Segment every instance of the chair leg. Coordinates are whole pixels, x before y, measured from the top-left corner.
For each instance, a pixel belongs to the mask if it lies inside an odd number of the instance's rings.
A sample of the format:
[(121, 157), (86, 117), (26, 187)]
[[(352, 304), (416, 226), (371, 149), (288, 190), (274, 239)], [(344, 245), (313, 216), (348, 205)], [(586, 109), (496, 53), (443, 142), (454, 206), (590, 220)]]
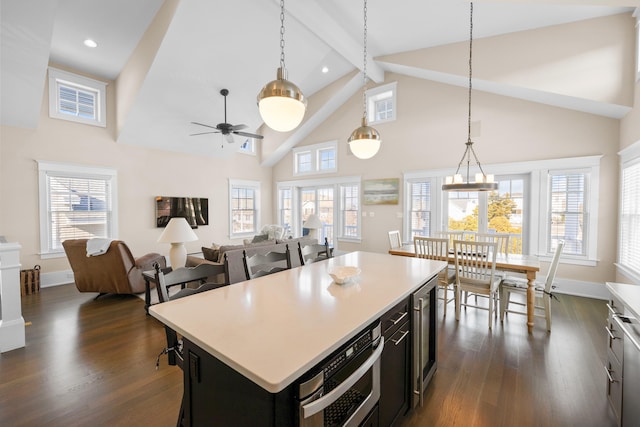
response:
[(443, 317), (446, 317), (447, 308), (448, 292), (448, 286), (443, 286), (444, 302), (443, 313)]
[(506, 304), (508, 303), (509, 294), (508, 290), (504, 289), (501, 285), (500, 290), (500, 321), (503, 322), (506, 308)]
[(491, 331), (492, 327), (493, 316), (494, 297), (493, 293), (490, 293), (489, 296), (489, 303), (488, 301), (489, 307), (489, 317), (488, 315), (489, 328)]
[(461, 292), (458, 285), (456, 285), (455, 290), (455, 296), (456, 294), (455, 301), (455, 314), (456, 320), (459, 320), (460, 314), (461, 296)]
[(551, 330), (551, 298), (549, 295), (545, 294), (543, 296), (543, 303), (545, 311), (547, 330), (549, 333)]

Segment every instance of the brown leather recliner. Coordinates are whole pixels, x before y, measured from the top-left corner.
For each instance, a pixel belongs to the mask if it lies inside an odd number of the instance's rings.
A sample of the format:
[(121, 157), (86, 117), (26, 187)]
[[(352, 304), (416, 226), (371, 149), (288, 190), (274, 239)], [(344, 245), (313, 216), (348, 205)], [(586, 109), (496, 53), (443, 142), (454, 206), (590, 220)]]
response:
[(76, 286), (80, 292), (97, 292), (101, 294), (113, 293), (118, 294), (128, 294), (141, 293), (145, 291), (145, 281), (142, 275), (142, 271), (154, 270), (153, 264), (157, 262), (161, 268), (166, 267), (166, 260), (164, 256), (157, 253), (150, 253), (138, 258), (134, 258), (126, 244), (119, 240), (113, 240), (105, 253), (101, 255), (88, 257), (86, 251), (87, 239), (66, 239), (62, 244), (74, 274)]

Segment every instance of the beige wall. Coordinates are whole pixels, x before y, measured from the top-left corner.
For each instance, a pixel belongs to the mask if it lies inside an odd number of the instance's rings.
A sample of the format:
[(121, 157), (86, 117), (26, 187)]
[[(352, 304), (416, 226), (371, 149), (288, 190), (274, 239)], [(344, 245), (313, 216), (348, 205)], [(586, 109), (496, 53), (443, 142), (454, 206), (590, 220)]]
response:
[(236, 154), (230, 161), (148, 149), (116, 143), (115, 131), (114, 83), (108, 85), (108, 128), (101, 128), (48, 118), (47, 86), (43, 100), (39, 127), (34, 130), (6, 127), (0, 128), (0, 234), (22, 245), (21, 262), (25, 268), (40, 263), (43, 273), (70, 269), (65, 258), (41, 260), (39, 254), (38, 176), (36, 160), (111, 167), (118, 170), (119, 229), (117, 237), (127, 242), (135, 257), (153, 251), (168, 255), (169, 245), (157, 243), (160, 230), (155, 227), (155, 195), (209, 197), (209, 226), (199, 227), (196, 231), (200, 241), (187, 243), (188, 252), (199, 251), (202, 245), (210, 246), (212, 242), (228, 242), (228, 179), (232, 178), (262, 181), (262, 223), (272, 222), (271, 169), (260, 167), (256, 156)]

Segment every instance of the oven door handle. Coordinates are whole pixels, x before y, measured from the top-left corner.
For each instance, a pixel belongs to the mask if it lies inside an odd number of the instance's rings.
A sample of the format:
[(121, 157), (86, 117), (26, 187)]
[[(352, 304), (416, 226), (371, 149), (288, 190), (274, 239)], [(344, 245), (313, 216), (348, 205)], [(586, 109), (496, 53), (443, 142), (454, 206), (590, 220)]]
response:
[(320, 398), (302, 406), (303, 414), (303, 418), (308, 418), (325, 409), (331, 405), (363, 377), (372, 366), (377, 362), (380, 357), (384, 347), (384, 337), (380, 337), (380, 342), (379, 344), (371, 356), (352, 374), (329, 393)]

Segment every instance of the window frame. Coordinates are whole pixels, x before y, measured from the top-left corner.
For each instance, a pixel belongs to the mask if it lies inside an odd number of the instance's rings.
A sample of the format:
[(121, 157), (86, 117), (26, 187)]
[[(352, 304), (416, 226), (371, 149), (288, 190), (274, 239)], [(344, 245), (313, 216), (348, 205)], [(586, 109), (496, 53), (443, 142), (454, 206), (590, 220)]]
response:
[[(84, 124), (101, 127), (106, 127), (107, 123), (106, 100), (106, 89), (107, 83), (51, 67), (48, 67), (48, 74), (49, 98), (49, 117)], [(59, 108), (60, 90), (61, 86), (68, 87), (77, 90), (91, 92), (95, 94), (94, 109), (95, 107), (95, 118), (91, 119), (72, 115), (61, 112)]]
[[(338, 171), (338, 154), (337, 152), (338, 142), (335, 140), (316, 144), (293, 148), (292, 152), (293, 164), (293, 176), (303, 176), (315, 174), (321, 174), (334, 173)], [(332, 151), (334, 156), (334, 167), (330, 168), (321, 168), (321, 157), (320, 153), (323, 151)], [(304, 155), (309, 155), (309, 170), (300, 171), (300, 163), (299, 159)]]
[(51, 222), (49, 217), (50, 195), (48, 183), (48, 177), (52, 176), (79, 179), (85, 179), (104, 180), (109, 182), (110, 206), (106, 227), (106, 238), (117, 238), (118, 223), (117, 170), (110, 168), (41, 161), (37, 161), (39, 178), (39, 212), (40, 234), (40, 259), (60, 258), (66, 256), (62, 247), (56, 250), (50, 245), (51, 231)]
[[(635, 281), (640, 282), (640, 271), (623, 263), (623, 256), (622, 251), (624, 242), (622, 237), (623, 225), (623, 217), (624, 173), (627, 168), (634, 167), (640, 167), (640, 140), (620, 151), (618, 154), (620, 158), (619, 188), (618, 225), (617, 235), (618, 239), (616, 261), (615, 265), (619, 273)], [(632, 236), (635, 237), (640, 238), (640, 236)]]
[[(548, 262), (552, 260), (553, 254), (546, 251), (548, 238), (546, 214), (548, 206), (548, 194), (546, 178), (548, 170), (559, 169), (582, 169), (589, 170), (590, 176), (590, 185), (588, 199), (589, 225), (587, 229), (587, 253), (586, 257), (565, 256), (561, 257), (560, 263), (590, 266), (597, 266), (598, 217), (598, 204), (600, 165), (601, 155), (590, 156), (483, 165), (483, 169), (497, 176), (506, 176), (530, 174), (529, 196), (525, 199), (525, 205), (530, 206), (528, 218), (524, 220), (523, 227), (528, 229), (527, 237), (523, 236), (523, 252), (539, 256), (541, 261)], [(438, 227), (433, 227), (431, 231), (445, 230), (447, 220), (445, 204), (447, 200), (442, 190), (431, 193), (432, 219)], [(405, 173), (403, 177), (406, 191), (407, 180), (424, 179), (434, 179), (436, 184), (432, 188), (440, 189), (446, 176), (454, 175), (455, 168), (447, 168), (424, 171), (417, 171)], [(403, 212), (403, 241), (407, 241), (409, 236), (408, 219), (410, 215), (406, 196)], [(472, 176), (476, 171), (473, 166), (471, 170)]]
[[(301, 217), (300, 194), (303, 189), (334, 186), (334, 216), (333, 220), (334, 226), (334, 241), (329, 244), (335, 244), (341, 241), (360, 243), (362, 234), (362, 196), (361, 192), (362, 188), (361, 178), (358, 176), (348, 176), (346, 177), (325, 178), (302, 180), (298, 180), (278, 182), (276, 186), (278, 195), (278, 224), (283, 225), (281, 199), (281, 190), (291, 189), (292, 199), (292, 219), (293, 223), (290, 230), (293, 236), (299, 236), (302, 234)], [(357, 212), (357, 237), (346, 236), (343, 231), (345, 226), (343, 218), (344, 216), (344, 209), (343, 188), (354, 185), (358, 186), (358, 196), (359, 200)]]
[[(234, 239), (239, 239), (253, 236), (258, 233), (261, 222), (261, 186), (259, 181), (233, 179), (229, 179), (228, 209), (229, 225), (229, 238)], [(233, 191), (236, 189), (248, 189), (253, 190), (254, 194), (253, 200), (254, 208), (253, 213), (254, 211), (253, 229), (237, 233), (234, 233), (233, 228)]]
[(636, 8), (633, 13), (633, 15), (636, 19), (636, 23), (635, 27), (636, 33), (636, 82), (640, 82), (640, 8)]
[[(397, 117), (397, 82), (393, 82), (366, 90), (365, 95), (367, 106), (367, 120), (369, 125), (373, 125), (378, 124), (395, 121)], [(376, 120), (377, 113), (376, 106), (378, 102), (387, 99), (391, 100), (391, 116), (384, 119)], [(390, 95), (386, 94), (390, 91)]]

